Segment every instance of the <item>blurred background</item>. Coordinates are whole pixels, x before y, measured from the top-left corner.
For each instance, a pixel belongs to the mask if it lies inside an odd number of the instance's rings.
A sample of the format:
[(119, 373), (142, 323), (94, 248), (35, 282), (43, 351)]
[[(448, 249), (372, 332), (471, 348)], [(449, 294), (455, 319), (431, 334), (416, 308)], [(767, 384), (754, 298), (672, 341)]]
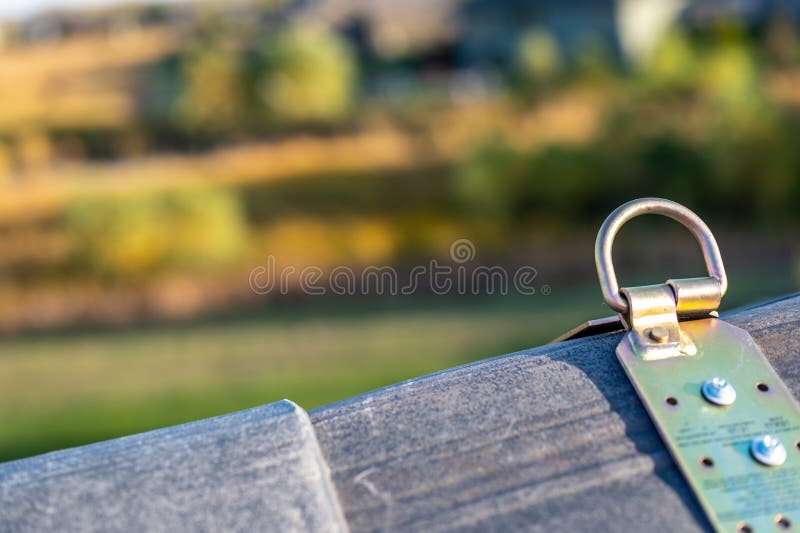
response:
[[(662, 196), (685, 204), (702, 216), (717, 235), (731, 280), (725, 309), (797, 290), (800, 279), (800, 4), (790, 0), (290, 0), (137, 3), (41, 0), (0, 4), (0, 461), (192, 420), (290, 397), (307, 409), (407, 378), (545, 342), (585, 320), (611, 314), (601, 298), (593, 265), (593, 243), (599, 223), (616, 205), (639, 196)], [(384, 264), (405, 272), (432, 259), (448, 262), (451, 243), (464, 237), (476, 245), (474, 264), (535, 267), (536, 295), (437, 296), (423, 285), (413, 295), (308, 296), (291, 284), (285, 294), (255, 294), (247, 280), (272, 255), (280, 266), (359, 269)], [(704, 273), (698, 247), (679, 225), (650, 216), (625, 226), (614, 252), (624, 286)]]

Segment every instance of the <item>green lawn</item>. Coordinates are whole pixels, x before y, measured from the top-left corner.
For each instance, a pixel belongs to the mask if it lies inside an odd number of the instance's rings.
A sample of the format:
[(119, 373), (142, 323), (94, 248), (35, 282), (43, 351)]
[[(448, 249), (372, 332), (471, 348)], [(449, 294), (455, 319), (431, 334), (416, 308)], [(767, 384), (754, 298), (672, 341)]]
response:
[[(382, 302), (334, 300), (277, 308), (247, 316), (188, 324), (107, 331), (74, 332), (13, 338), (0, 341), (0, 461), (198, 419), (289, 397), (307, 409), (419, 375), (480, 359), (542, 344), (586, 319), (609, 315), (596, 286), (588, 285), (554, 290), (552, 295), (463, 300), (398, 298)], [(727, 302), (728, 306), (791, 291), (786, 273), (767, 277), (755, 276), (731, 282), (734, 290)]]

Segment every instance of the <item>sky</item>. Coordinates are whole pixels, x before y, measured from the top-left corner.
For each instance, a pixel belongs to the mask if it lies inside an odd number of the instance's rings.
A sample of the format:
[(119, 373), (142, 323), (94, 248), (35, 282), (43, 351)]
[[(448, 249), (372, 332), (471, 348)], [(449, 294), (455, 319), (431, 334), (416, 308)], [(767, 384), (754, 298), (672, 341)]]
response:
[(173, 2), (177, 0), (125, 0), (124, 2), (121, 0), (0, 0), (0, 19), (5, 20), (18, 20), (40, 12), (55, 8), (73, 8), (99, 6), (109, 5), (119, 3), (162, 3)]

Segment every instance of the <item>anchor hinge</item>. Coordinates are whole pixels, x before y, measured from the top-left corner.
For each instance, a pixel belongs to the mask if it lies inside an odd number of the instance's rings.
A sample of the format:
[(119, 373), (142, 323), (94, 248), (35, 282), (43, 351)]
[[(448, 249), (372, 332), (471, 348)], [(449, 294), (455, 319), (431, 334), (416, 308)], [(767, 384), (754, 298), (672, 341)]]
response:
[(629, 332), (627, 338), (635, 354), (645, 360), (652, 360), (683, 356), (694, 356), (698, 351), (691, 337), (680, 328), (680, 321), (717, 316), (716, 312), (721, 300), (720, 282), (714, 277), (669, 280), (663, 284), (626, 288), (620, 291), (627, 303), (627, 311), (619, 314), (625, 327)]

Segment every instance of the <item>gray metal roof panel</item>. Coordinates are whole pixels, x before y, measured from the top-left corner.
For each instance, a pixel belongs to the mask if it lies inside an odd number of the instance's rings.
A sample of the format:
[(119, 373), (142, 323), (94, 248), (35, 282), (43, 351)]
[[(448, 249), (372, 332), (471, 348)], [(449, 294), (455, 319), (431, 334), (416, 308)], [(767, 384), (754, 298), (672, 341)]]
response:
[[(417, 378), (310, 412), (322, 448), (329, 462), (347, 520), (353, 531), (534, 530), (576, 530), (615, 531), (630, 527), (638, 531), (698, 531), (710, 527), (613, 354), (622, 334), (608, 334), (540, 347)], [(729, 315), (727, 319), (750, 332), (795, 395), (800, 398), (800, 300), (797, 296)]]
[(264, 406), (214, 418), (29, 458), (0, 465), (0, 531), (294, 531), (307, 530), (336, 532), (347, 529), (324, 461), (306, 413), (293, 403), (285, 400)]

